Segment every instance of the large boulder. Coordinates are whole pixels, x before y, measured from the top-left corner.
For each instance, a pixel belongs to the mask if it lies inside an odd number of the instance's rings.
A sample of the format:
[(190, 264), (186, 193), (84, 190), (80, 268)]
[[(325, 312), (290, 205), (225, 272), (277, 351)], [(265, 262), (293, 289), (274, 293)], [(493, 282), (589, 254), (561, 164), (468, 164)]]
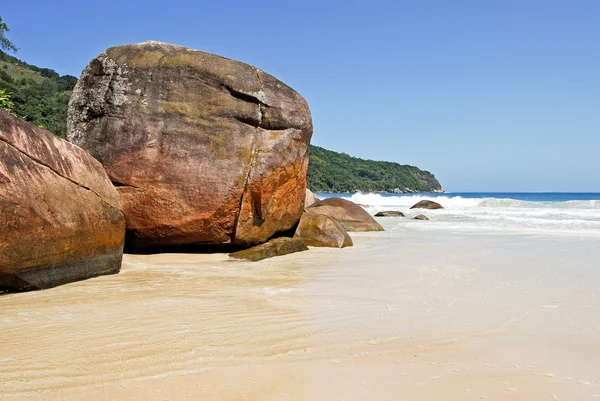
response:
[(255, 67), (233, 60), (179, 46), (156, 42), (111, 47), (90, 62), (83, 72), (70, 99), (68, 117), (68, 139), (86, 149), (102, 163), (121, 195), (127, 222), (127, 245), (139, 249), (161, 246), (204, 244), (236, 244), (249, 245), (263, 242), (278, 232), (288, 230), (297, 224), (303, 211), (309, 143), (312, 133), (311, 115), (304, 99), (290, 87)]
[(415, 215), (414, 219), (421, 220), (428, 220), (430, 219), (426, 216), (422, 214), (420, 214), (416, 216)]
[(292, 253), (308, 250), (308, 249), (302, 240), (285, 237), (278, 237), (280, 238), (275, 238), (265, 243), (243, 250), (235, 252), (229, 254), (230, 257), (238, 259), (242, 259), (252, 261), (257, 261), (276, 256), (280, 256)]
[(46, 288), (99, 275), (119, 272), (121, 264), (125, 230), (125, 220), (121, 208), (118, 194), (100, 164), (85, 151), (4, 111), (0, 111), (0, 291), (14, 291)]
[(440, 209), (444, 207), (438, 203), (434, 201), (428, 200), (421, 200), (410, 208), (411, 209), (415, 209), (419, 208), (426, 209)]
[(293, 238), (302, 240), (307, 246), (326, 247), (334, 247), (341, 248), (353, 245), (352, 239), (341, 225), (331, 217), (323, 214), (317, 214), (305, 212), (302, 216)]
[(339, 222), (344, 229), (349, 232), (368, 231), (384, 231), (383, 227), (373, 219), (373, 217), (360, 206), (352, 202), (342, 198), (329, 198), (319, 201), (307, 208), (308, 212), (327, 215)]

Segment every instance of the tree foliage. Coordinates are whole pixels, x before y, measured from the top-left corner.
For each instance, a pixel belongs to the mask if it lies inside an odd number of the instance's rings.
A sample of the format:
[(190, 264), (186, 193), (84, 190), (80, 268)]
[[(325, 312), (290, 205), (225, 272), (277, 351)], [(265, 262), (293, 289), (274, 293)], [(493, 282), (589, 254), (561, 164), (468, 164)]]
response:
[(0, 109), (7, 110), (7, 111), (12, 113), (12, 110), (14, 106), (13, 102), (10, 99), (10, 94), (9, 94), (5, 91), (6, 90), (0, 89)]
[(418, 169), (417, 167), (390, 162), (367, 160), (350, 156), (344, 153), (337, 153), (311, 144), (307, 182), (307, 187), (316, 192), (392, 192), (396, 191), (409, 192), (429, 192), (441, 189), (440, 184), (431, 173)]
[(5, 33), (9, 31), (9, 29), (7, 25), (3, 21), (1, 16), (0, 18), (0, 50), (12, 52), (14, 53), (18, 50), (16, 46), (9, 40), (6, 38)]
[(34, 124), (50, 131), (63, 138), (66, 136), (67, 107), (71, 92), (77, 81), (75, 77), (69, 75), (61, 76), (53, 70), (46, 68), (40, 68), (23, 62), (0, 50), (0, 89), (12, 104), (12, 113)]

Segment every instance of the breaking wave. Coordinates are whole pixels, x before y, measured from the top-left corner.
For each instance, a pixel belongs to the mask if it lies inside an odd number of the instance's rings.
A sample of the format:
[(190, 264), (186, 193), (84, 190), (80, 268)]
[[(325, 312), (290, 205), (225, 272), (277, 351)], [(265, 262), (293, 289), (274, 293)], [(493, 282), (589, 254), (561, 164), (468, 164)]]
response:
[[(565, 199), (565, 194), (520, 194), (521, 197), (534, 199), (514, 199), (501, 194), (496, 197), (484, 195), (480, 197), (469, 194), (465, 196), (448, 194), (397, 194), (356, 193), (342, 196), (362, 206), (371, 214), (386, 210), (400, 210), (408, 217), (423, 213), (431, 219), (425, 224), (409, 219), (381, 219), (392, 231), (413, 227), (421, 229), (449, 228), (455, 230), (481, 230), (526, 232), (553, 235), (600, 236), (600, 195), (595, 199)], [(410, 209), (411, 206), (424, 199), (439, 202), (445, 208), (436, 210)]]
[(432, 200), (441, 204), (447, 209), (459, 209), (480, 207), (523, 208), (550, 208), (573, 209), (600, 209), (600, 200), (579, 200), (557, 201), (541, 201), (537, 202), (506, 198), (495, 198), (491, 197), (473, 198), (469, 198), (458, 196), (428, 196), (427, 194), (387, 196), (373, 193), (356, 193), (351, 195), (348, 199), (354, 202), (368, 207), (383, 206), (409, 207), (422, 200)]

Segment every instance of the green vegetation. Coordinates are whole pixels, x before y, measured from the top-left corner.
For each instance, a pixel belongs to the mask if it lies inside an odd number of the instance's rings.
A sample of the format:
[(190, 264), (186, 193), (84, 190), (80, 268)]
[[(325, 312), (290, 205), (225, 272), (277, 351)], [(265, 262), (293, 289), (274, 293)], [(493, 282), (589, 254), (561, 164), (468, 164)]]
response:
[(337, 153), (311, 144), (307, 186), (314, 192), (354, 192), (358, 191), (371, 192), (429, 192), (442, 190), (440, 184), (431, 173), (421, 170), (416, 167), (391, 162), (366, 160), (350, 156), (344, 153)]
[(0, 100), (0, 108), (8, 109), (14, 114), (36, 125), (46, 129), (64, 138), (66, 134), (66, 127), (67, 107), (71, 92), (78, 79), (69, 75), (61, 76), (53, 70), (30, 65), (0, 50), (0, 98), (6, 100)]
[(10, 95), (5, 91), (1, 89), (0, 90), (0, 109), (6, 110), (11, 113), (14, 106), (14, 105), (10, 99)]

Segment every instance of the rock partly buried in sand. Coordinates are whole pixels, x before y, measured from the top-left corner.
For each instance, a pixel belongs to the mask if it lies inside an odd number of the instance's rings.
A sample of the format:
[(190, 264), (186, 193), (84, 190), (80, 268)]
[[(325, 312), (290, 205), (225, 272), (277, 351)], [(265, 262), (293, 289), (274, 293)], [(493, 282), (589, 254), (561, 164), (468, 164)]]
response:
[(125, 221), (121, 208), (118, 194), (98, 161), (94, 160), (88, 153), (46, 131), (14, 117), (4, 111), (0, 111), (0, 291), (17, 291), (47, 288), (104, 274), (116, 273), (120, 270), (125, 232)]
[(295, 226), (301, 217), (305, 195), (309, 143), (312, 133), (311, 115), (304, 99), (290, 87), (255, 67), (233, 60), (179, 46), (156, 42), (111, 47), (88, 64), (73, 92), (68, 111), (68, 139), (86, 149), (104, 165), (109, 176), (120, 192), (127, 221), (127, 246), (135, 250), (159, 246), (230, 243), (248, 245), (264, 242), (278, 232), (288, 230)]
[(402, 212), (398, 211), (383, 211), (375, 214), (375, 217), (404, 217), (404, 215)]
[(436, 202), (429, 200), (422, 200), (416, 204), (411, 207), (411, 209), (419, 208), (426, 209), (439, 209), (443, 208), (443, 206)]
[(429, 220), (427, 216), (421, 214), (416, 216), (415, 215), (414, 219), (421, 220)]
[(326, 247), (334, 247), (341, 248), (353, 245), (352, 239), (341, 225), (331, 217), (323, 214), (317, 214), (305, 212), (302, 216), (293, 238), (302, 240), (307, 246)]
[(292, 253), (309, 250), (302, 240), (285, 237), (280, 237), (271, 240), (263, 244), (255, 246), (251, 248), (228, 254), (230, 257), (252, 261), (257, 261), (276, 256), (280, 256)]
[(340, 198), (329, 198), (316, 202), (306, 210), (311, 213), (328, 215), (340, 223), (345, 230), (350, 232), (371, 231), (384, 231), (383, 227), (373, 219), (373, 217), (360, 206), (348, 200)]
[(318, 201), (318, 200), (315, 195), (310, 189), (306, 188), (305, 204), (304, 207), (307, 208)]

